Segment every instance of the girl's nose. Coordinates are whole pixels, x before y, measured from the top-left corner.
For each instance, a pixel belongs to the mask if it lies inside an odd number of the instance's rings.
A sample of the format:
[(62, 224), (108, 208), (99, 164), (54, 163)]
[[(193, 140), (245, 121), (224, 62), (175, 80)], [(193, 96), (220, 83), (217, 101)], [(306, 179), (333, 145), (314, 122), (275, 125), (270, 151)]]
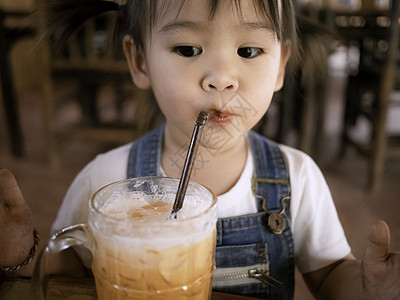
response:
[(213, 70), (203, 78), (202, 83), (202, 87), (206, 92), (216, 91), (220, 92), (227, 91), (233, 92), (237, 91), (238, 87), (238, 81), (233, 74), (226, 70), (225, 72), (221, 70), (217, 71), (218, 70)]

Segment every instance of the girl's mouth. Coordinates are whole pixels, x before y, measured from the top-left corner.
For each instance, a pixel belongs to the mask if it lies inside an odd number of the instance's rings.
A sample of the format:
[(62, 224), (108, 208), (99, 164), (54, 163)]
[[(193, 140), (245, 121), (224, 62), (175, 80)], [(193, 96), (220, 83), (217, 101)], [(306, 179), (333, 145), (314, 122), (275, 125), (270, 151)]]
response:
[(222, 111), (214, 109), (210, 109), (209, 112), (209, 121), (217, 125), (226, 125), (232, 122), (233, 114), (227, 111)]

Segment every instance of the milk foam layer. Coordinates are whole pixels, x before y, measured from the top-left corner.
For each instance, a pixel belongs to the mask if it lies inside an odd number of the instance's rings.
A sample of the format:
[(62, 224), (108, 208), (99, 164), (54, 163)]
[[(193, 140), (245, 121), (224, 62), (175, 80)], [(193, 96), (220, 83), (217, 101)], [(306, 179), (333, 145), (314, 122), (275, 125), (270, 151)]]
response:
[[(170, 217), (175, 196), (174, 194), (169, 194), (160, 196), (154, 195), (147, 195), (141, 192), (127, 193), (114, 192), (103, 205), (99, 210), (103, 213), (115, 219), (122, 220), (134, 218), (138, 220), (149, 221), (163, 221), (169, 219)], [(184, 219), (198, 215), (205, 211), (210, 205), (212, 199), (209, 200), (194, 196), (186, 196), (184, 202), (182, 209), (178, 213), (178, 218)]]

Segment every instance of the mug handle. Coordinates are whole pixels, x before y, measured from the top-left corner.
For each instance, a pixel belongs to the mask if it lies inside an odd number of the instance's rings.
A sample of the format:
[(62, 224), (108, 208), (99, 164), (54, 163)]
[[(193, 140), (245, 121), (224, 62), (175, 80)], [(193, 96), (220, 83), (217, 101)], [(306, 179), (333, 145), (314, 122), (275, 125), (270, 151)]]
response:
[(53, 234), (44, 250), (41, 253), (35, 266), (32, 278), (31, 293), (34, 300), (47, 300), (47, 286), (48, 276), (47, 271), (54, 257), (62, 251), (75, 246), (81, 245), (86, 246), (87, 244), (87, 230), (88, 226), (85, 224), (77, 224), (62, 229), (59, 231)]

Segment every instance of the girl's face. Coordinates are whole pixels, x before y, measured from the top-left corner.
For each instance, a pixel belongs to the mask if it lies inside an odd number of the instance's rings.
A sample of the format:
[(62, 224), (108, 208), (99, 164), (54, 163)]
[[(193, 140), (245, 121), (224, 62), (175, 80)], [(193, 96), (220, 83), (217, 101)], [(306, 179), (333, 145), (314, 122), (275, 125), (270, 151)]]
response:
[(256, 13), (252, 0), (243, 0), (240, 13), (229, 1), (221, 1), (214, 17), (210, 20), (207, 0), (186, 0), (179, 14), (172, 9), (162, 16), (155, 25), (146, 45), (144, 54), (137, 53), (131, 39), (124, 39), (124, 46), (134, 81), (139, 88), (152, 88), (160, 108), (166, 119), (166, 132), (177, 143), (185, 143), (191, 135), (197, 114), (204, 109), (212, 110), (205, 132), (209, 132), (208, 139), (203, 135), (203, 144), (215, 150), (235, 145), (241, 137), (257, 123), (268, 109), (273, 93), (282, 87), (286, 62), (290, 54), (288, 49), (282, 47), (268, 23)]

